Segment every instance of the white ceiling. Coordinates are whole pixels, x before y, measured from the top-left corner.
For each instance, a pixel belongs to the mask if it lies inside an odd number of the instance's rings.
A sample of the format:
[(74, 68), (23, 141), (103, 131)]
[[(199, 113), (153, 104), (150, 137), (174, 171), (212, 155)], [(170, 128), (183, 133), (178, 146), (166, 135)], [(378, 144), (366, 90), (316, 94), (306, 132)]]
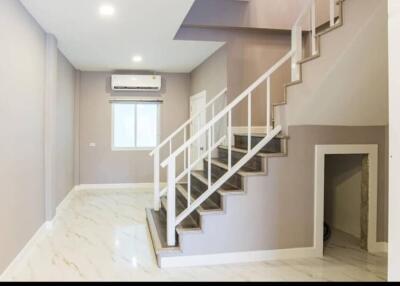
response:
[[(224, 43), (173, 40), (175, 35), (195, 0), (20, 0), (26, 8), (47, 32), (53, 34), (57, 37), (60, 49), (76, 68), (86, 71), (129, 70), (148, 70), (164, 72), (190, 72), (220, 47)], [(102, 18), (97, 11), (102, 4), (112, 4), (115, 8), (115, 15), (109, 18)], [(143, 57), (143, 63), (135, 63), (131, 61), (132, 57), (138, 54)]]

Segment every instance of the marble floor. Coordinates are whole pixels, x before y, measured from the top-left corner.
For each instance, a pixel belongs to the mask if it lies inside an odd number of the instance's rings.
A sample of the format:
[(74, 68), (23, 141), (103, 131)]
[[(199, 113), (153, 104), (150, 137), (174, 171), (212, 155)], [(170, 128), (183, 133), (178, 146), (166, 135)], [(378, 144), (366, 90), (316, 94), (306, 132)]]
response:
[(19, 260), (3, 275), (2, 280), (10, 281), (381, 281), (386, 280), (387, 258), (385, 254), (372, 255), (360, 250), (356, 245), (350, 243), (340, 235), (327, 245), (324, 258), (315, 258), (203, 267), (161, 269), (157, 267), (146, 223), (145, 208), (152, 206), (152, 192), (147, 189), (137, 189), (135, 190), (87, 190), (73, 191), (59, 209), (56, 217), (49, 227), (45, 229)]

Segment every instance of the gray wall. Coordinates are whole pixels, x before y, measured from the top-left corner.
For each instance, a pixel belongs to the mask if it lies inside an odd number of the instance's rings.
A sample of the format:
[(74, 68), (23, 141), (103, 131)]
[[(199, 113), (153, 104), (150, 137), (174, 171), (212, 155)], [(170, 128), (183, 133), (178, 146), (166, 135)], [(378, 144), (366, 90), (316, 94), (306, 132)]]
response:
[(352, 0), (343, 2), (344, 26), (332, 32), (325, 35), (321, 38), (321, 58), (303, 65), (303, 84), (293, 86), (288, 89), (288, 104), (286, 109), (288, 125), (308, 125), (379, 126), (388, 124), (388, 39), (387, 16), (387, 0)]
[(1, 0), (0, 5), (0, 100), (0, 128), (1, 132), (0, 165), (0, 178), (2, 185), (0, 189), (0, 273), (4, 269), (36, 231), (44, 221), (45, 212), (44, 208), (43, 155), (43, 104), (45, 61), (45, 34), (38, 25), (25, 10), (17, 0)]
[(75, 86), (75, 75), (76, 71), (74, 68), (61, 52), (58, 52), (58, 59), (57, 91), (56, 106), (56, 144), (55, 163), (56, 167), (55, 176), (55, 184), (56, 190), (55, 197), (55, 205), (58, 205), (72, 189), (74, 185), (74, 120)]
[(213, 97), (219, 93), (225, 88), (227, 87), (227, 50), (226, 46), (224, 46), (221, 48), (212, 55), (204, 62), (192, 71), (190, 75), (190, 94), (194, 95), (204, 90), (207, 92), (207, 101), (210, 101)]
[[(109, 100), (112, 95), (119, 97), (161, 97), (164, 101), (161, 107), (161, 139), (165, 138), (188, 119), (190, 84), (189, 74), (163, 74), (163, 87), (161, 93), (112, 92), (110, 83), (111, 73), (105, 72), (82, 72), (80, 80), (80, 110), (79, 115), (80, 151), (80, 184), (128, 183), (153, 183), (153, 158), (149, 156), (150, 151), (111, 151), (111, 107)], [(161, 179), (165, 181), (165, 171), (163, 169)], [(96, 147), (89, 147), (89, 143), (96, 143)], [(162, 157), (164, 159), (167, 150), (163, 150)], [(175, 142), (174, 146), (178, 146), (179, 142)]]
[[(17, 0), (1, 0), (0, 5), (0, 37), (2, 41), (0, 47), (0, 128), (2, 132), (0, 154), (0, 179), (2, 183), (0, 190), (0, 227), (2, 231), (0, 238), (0, 274), (45, 221), (44, 160), (45, 105), (44, 101), (45, 89), (46, 61), (46, 34)], [(70, 143), (73, 138), (73, 121), (74, 75), (75, 71), (71, 64), (59, 52), (57, 75), (53, 76), (59, 89), (55, 95), (57, 99), (56, 109), (57, 117), (54, 125), (57, 131), (57, 139), (55, 150), (57, 164), (55, 169), (51, 173), (55, 176), (56, 185), (52, 192), (55, 208), (73, 186), (73, 147)]]
[[(226, 41), (228, 102), (231, 101), (239, 95), (260, 76), (264, 73), (290, 50), (290, 34), (286, 32), (278, 32), (237, 29), (183, 27), (179, 31), (176, 37), (177, 39), (198, 40), (209, 40)], [(266, 88), (264, 83), (253, 92), (253, 126), (265, 126), (266, 120), (265, 109), (266, 111)], [(274, 103), (282, 101), (284, 93), (282, 86), (290, 80), (290, 64), (289, 62), (277, 71), (271, 79), (272, 85), (272, 99)], [(247, 102), (245, 101), (235, 109), (233, 113), (233, 126), (247, 126)]]

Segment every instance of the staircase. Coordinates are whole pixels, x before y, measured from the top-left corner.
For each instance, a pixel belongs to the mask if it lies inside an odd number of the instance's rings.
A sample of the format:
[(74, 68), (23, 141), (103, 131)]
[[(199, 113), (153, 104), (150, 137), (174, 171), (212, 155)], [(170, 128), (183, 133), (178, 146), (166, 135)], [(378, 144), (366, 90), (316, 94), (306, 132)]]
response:
[[(302, 65), (320, 56), (319, 41), (321, 36), (343, 25), (342, 9), (343, 1), (323, 0), (317, 1), (328, 1), (330, 5), (330, 19), (328, 23), (316, 26), (316, 0), (309, 0), (292, 28), (292, 48), (287, 54), (221, 111), (215, 114), (215, 102), (228, 91), (225, 89), (206, 106), (204, 112), (212, 111), (212, 117), (202, 129), (188, 139), (187, 135), (190, 125), (199, 114), (195, 115), (173, 133), (150, 154), (154, 157), (154, 209), (146, 209), (147, 219), (154, 247), (160, 267), (167, 265), (173, 265), (177, 258), (211, 254), (264, 250), (263, 237), (269, 229), (262, 229), (262, 202), (267, 194), (257, 178), (268, 175), (268, 161), (288, 156), (286, 129), (284, 115), (281, 109), (286, 103), (288, 88), (302, 82)], [(267, 85), (266, 127), (264, 133), (254, 133), (252, 126), (252, 92), (263, 83)], [(271, 75), (290, 60), (292, 67), (292, 82), (284, 86), (285, 92), (284, 101), (276, 104), (271, 103)], [(236, 107), (241, 104), (247, 104), (248, 127), (246, 133), (234, 133), (232, 125), (232, 115)], [(202, 136), (207, 136), (208, 148), (201, 157), (192, 160), (190, 148)], [(223, 120), (227, 121), (226, 135), (217, 138), (213, 128)], [(311, 46), (311, 54), (307, 55), (303, 48), (303, 38), (306, 33), (310, 34)], [(160, 168), (167, 168), (167, 187), (160, 189)], [(169, 145), (169, 156), (160, 164), (161, 150)], [(311, 19), (311, 25), (305, 28), (303, 22), (307, 12)], [(174, 150), (172, 142), (177, 139), (181, 135), (182, 144)], [(183, 161), (183, 170), (177, 173), (179, 161)], [(204, 169), (199, 171), (194, 168), (201, 161)], [(339, 14), (334, 13), (338, 8)]]

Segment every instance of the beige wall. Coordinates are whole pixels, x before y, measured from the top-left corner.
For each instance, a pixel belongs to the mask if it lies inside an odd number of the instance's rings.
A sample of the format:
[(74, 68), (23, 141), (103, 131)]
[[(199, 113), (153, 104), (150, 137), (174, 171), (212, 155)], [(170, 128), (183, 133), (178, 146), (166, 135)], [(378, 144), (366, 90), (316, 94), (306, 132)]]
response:
[(221, 48), (212, 55), (204, 62), (191, 72), (190, 77), (190, 87), (191, 95), (194, 95), (205, 90), (207, 93), (207, 101), (211, 100), (214, 96), (220, 93), (223, 89), (227, 87), (227, 50), (226, 46), (224, 46)]
[[(190, 84), (189, 74), (163, 74), (163, 87), (161, 93), (111, 92), (111, 73), (105, 72), (82, 72), (80, 80), (80, 110), (79, 115), (80, 151), (80, 184), (128, 183), (153, 183), (153, 158), (149, 156), (150, 151), (111, 151), (111, 107), (109, 100), (112, 95), (120, 97), (128, 96), (147, 97), (161, 97), (164, 102), (161, 106), (161, 139), (165, 138), (188, 119)], [(165, 170), (163, 170), (161, 179), (165, 181)], [(89, 143), (95, 143), (97, 147), (89, 147)], [(164, 150), (162, 155), (165, 156), (167, 150)]]
[(0, 40), (0, 127), (1, 131), (0, 166), (0, 179), (2, 185), (0, 189), (0, 274), (45, 220), (44, 200), (43, 139), (43, 104), (45, 61), (45, 34), (17, 0), (1, 0), (0, 5)]
[(56, 140), (55, 163), (56, 170), (55, 173), (55, 205), (57, 206), (73, 188), (74, 184), (74, 119), (75, 87), (75, 74), (76, 72), (74, 68), (61, 52), (58, 52), (58, 59), (57, 91), (56, 106)]
[(325, 206), (324, 210), (325, 216), (325, 221), (333, 228), (347, 233), (357, 238), (361, 238), (361, 191), (362, 169), (362, 161), (363, 155), (327, 155), (325, 163)]
[[(177, 35), (177, 39), (206, 40), (226, 41), (227, 63), (228, 103), (239, 95), (260, 76), (264, 73), (280, 59), (290, 50), (290, 33), (282, 32), (261, 31), (240, 29), (227, 29), (189, 28), (185, 27), (180, 29)], [(253, 94), (253, 126), (265, 126), (266, 118), (265, 112), (266, 108), (265, 96), (266, 92), (265, 85), (261, 85)], [(290, 81), (290, 62), (277, 71), (272, 78), (272, 94), (274, 103), (282, 101), (283, 97), (283, 85)], [(247, 125), (247, 102), (245, 101), (235, 109), (233, 113), (233, 126), (243, 126)]]
[(333, 125), (356, 126), (388, 125), (388, 82), (387, 25), (387, 0), (353, 0), (344, 2), (344, 26), (332, 32), (325, 35), (321, 38), (321, 58), (303, 65), (303, 83), (289, 88), (287, 112), (288, 125)]

